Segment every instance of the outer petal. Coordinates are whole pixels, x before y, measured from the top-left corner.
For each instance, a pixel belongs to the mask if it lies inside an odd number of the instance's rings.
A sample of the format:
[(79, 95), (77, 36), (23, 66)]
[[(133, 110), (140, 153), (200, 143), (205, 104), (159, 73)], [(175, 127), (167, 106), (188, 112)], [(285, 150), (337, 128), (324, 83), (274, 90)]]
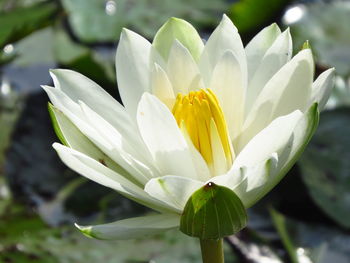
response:
[(335, 70), (336, 69), (332, 68), (325, 71), (321, 74), (320, 75), (313, 84), (312, 86), (312, 90), (311, 97), (309, 103), (312, 104), (316, 102), (319, 104), (319, 109), (322, 110), (326, 104), (331, 93), (332, 89), (334, 85), (334, 80)]
[(311, 51), (307, 49), (300, 52), (289, 62), (278, 71), (269, 81), (265, 86), (257, 99), (244, 124), (242, 133), (236, 146), (239, 150), (254, 136), (265, 127), (273, 120), (278, 117), (288, 114), (296, 109), (303, 111), (307, 109), (309, 99), (311, 94), (311, 90), (314, 70), (314, 66)]
[(49, 106), (49, 110), (54, 126), (56, 133), (60, 133), (61, 141), (64, 141), (65, 145), (90, 157), (104, 164), (116, 172), (124, 176), (129, 176), (126, 171), (112, 160), (92, 143), (86, 136), (82, 134), (79, 130), (62, 112), (53, 106)]
[(50, 73), (54, 82), (55, 88), (60, 90), (68, 96), (73, 102), (78, 103), (79, 99), (89, 106), (89, 107), (102, 116), (117, 129), (121, 131), (127, 131), (131, 129), (131, 127), (135, 127), (123, 106), (97, 84), (81, 74), (74, 71), (61, 69), (50, 70)]
[(233, 166), (237, 168), (242, 167), (251, 167), (258, 163), (265, 161), (271, 157), (271, 154), (275, 152), (279, 155), (285, 148), (298, 121), (302, 118), (303, 114), (301, 111), (297, 110), (287, 115), (280, 117), (271, 122), (268, 126), (251, 139), (248, 143), (238, 155), (235, 160)]
[(195, 62), (186, 47), (182, 45), (179, 41), (175, 40), (171, 48), (168, 61), (167, 68), (167, 73), (173, 87), (175, 96), (179, 92), (187, 94), (194, 84), (197, 84), (198, 87), (194, 89), (202, 89), (200, 82), (198, 81), (200, 78), (199, 70)]
[(262, 58), (256, 70), (254, 75), (249, 75), (249, 81), (247, 93), (246, 104), (246, 109), (249, 110), (265, 85), (278, 70), (286, 63), (291, 59), (292, 53), (292, 39), (290, 34), (289, 29), (280, 34), (271, 46), (266, 52)]
[(243, 120), (244, 110), (244, 99), (245, 95), (244, 82), (242, 78), (242, 74), (241, 69), (239, 62), (231, 50), (227, 50), (218, 62), (214, 69), (211, 80), (210, 87), (218, 98), (221, 106), (223, 110), (228, 127), (231, 139), (233, 139), (237, 136), (241, 129)]
[(158, 51), (162, 55), (165, 60), (167, 60), (172, 46), (174, 41), (177, 40), (184, 46), (188, 49), (194, 59), (198, 61), (203, 49), (204, 44), (196, 30), (191, 24), (184, 20), (176, 18), (170, 18), (159, 30), (155, 36), (154, 40), (152, 44)]
[(128, 198), (153, 209), (160, 211), (174, 211), (174, 209), (162, 202), (154, 199), (144, 192), (143, 189), (107, 167), (103, 164), (83, 154), (72, 149), (56, 143), (53, 146), (61, 159), (67, 166), (83, 176), (100, 184), (113, 189), (117, 191)]
[(152, 179), (147, 183), (145, 187), (145, 191), (151, 196), (168, 204), (176, 209), (180, 212), (182, 211), (191, 195), (197, 190), (205, 184), (202, 182), (198, 181), (188, 178), (177, 176), (169, 176), (171, 175)]
[(276, 22), (260, 31), (247, 45), (245, 48), (247, 58), (248, 74), (249, 78), (253, 77), (263, 58), (266, 52), (281, 33), (281, 32)]
[(150, 91), (150, 84), (149, 79), (150, 65), (149, 61), (150, 57), (151, 45), (148, 41), (141, 36), (127, 29), (123, 29), (117, 50), (116, 57), (116, 65), (117, 79), (120, 96), (127, 111), (131, 114), (133, 119), (136, 115), (137, 105), (144, 91)]
[(241, 70), (244, 87), (246, 87), (247, 77), (247, 65), (245, 53), (244, 48), (236, 27), (235, 27), (230, 19), (225, 15), (224, 15), (221, 22), (209, 38), (206, 44), (201, 57), (200, 62), (200, 67), (205, 83), (209, 83), (211, 75), (216, 65), (219, 60), (227, 50), (231, 50), (239, 62)]
[[(143, 177), (147, 176), (149, 178), (153, 177), (152, 171), (138, 162), (135, 158), (125, 151), (121, 151), (120, 149), (124, 149), (122, 144), (119, 148), (115, 148), (99, 131), (94, 123), (91, 124), (89, 118), (87, 118), (86, 114), (78, 104), (74, 102), (61, 91), (55, 88), (45, 86), (44, 88), (53, 104), (64, 113), (83, 134), (91, 140), (93, 144), (94, 144), (113, 160), (120, 165), (133, 176), (136, 178), (144, 178), (141, 182), (145, 182), (149, 179)], [(129, 138), (128, 142), (131, 143), (134, 138), (132, 130), (130, 130), (130, 135), (126, 138)], [(138, 147), (141, 154), (142, 152), (142, 147)], [(138, 145), (143, 145), (142, 141)], [(144, 152), (145, 155), (150, 153)]]
[(138, 108), (137, 121), (141, 135), (162, 174), (172, 174), (192, 178), (196, 178), (197, 176), (195, 168), (191, 158), (191, 155), (186, 142), (173, 116), (167, 107), (152, 95), (145, 93), (142, 97)]
[(176, 214), (161, 214), (159, 215), (153, 215), (133, 218), (122, 220), (107, 224), (91, 226), (80, 226), (76, 224), (76, 227), (87, 236), (99, 239), (108, 240), (116, 239), (119, 240), (132, 239), (139, 238), (143, 238), (147, 236), (157, 234), (178, 227), (180, 220), (180, 216)]
[[(299, 113), (295, 112), (287, 116), (278, 118), (251, 140), (241, 153), (242, 155), (233, 166), (243, 166), (242, 163), (246, 164), (247, 173), (246, 180), (239, 185), (235, 190), (242, 199), (246, 207), (250, 207), (272, 189), (278, 183), (294, 164), (301, 154), (317, 128), (319, 117), (319, 113), (315, 103), (307, 112), (298, 118)], [(252, 163), (256, 160), (257, 164), (263, 164), (262, 168), (257, 167)], [(252, 160), (248, 160), (249, 151), (252, 155)], [(263, 160), (264, 156), (268, 156), (269, 151), (271, 156)], [(256, 155), (252, 154), (257, 151)], [(261, 157), (256, 156), (261, 154)]]

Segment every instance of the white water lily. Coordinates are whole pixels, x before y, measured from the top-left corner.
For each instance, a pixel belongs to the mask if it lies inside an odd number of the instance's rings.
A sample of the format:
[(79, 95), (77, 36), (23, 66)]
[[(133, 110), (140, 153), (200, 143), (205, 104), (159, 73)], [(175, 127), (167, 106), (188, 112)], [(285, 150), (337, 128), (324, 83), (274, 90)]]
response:
[(319, 113), (327, 101), (333, 82), (334, 69), (323, 72), (313, 83), (314, 65), (311, 50), (307, 48), (292, 56), (292, 40), (288, 29), (283, 32), (274, 24), (264, 29), (252, 39), (245, 48), (235, 27), (229, 18), (225, 16), (205, 44), (192, 26), (184, 20), (172, 18), (158, 31), (152, 44), (138, 34), (126, 29), (122, 32), (116, 56), (117, 82), (124, 107), (95, 83), (78, 73), (67, 70), (51, 70), (55, 88), (43, 86), (53, 104), (51, 111), (60, 138), (64, 145), (55, 142), (53, 146), (64, 163), (69, 167), (82, 175), (158, 212), (160, 214), (127, 219), (108, 224), (93, 226), (78, 226), (85, 234), (102, 239), (124, 239), (141, 237), (179, 227), (181, 212), (192, 193), (210, 181), (228, 187), (240, 198), (246, 208), (252, 206), (276, 185), (296, 161), (316, 129)]

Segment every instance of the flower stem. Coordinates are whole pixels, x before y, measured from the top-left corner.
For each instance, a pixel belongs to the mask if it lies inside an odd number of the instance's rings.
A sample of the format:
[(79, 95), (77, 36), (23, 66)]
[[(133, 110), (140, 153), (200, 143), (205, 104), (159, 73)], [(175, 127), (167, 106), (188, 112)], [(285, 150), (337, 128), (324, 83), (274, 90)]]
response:
[(223, 239), (200, 239), (200, 243), (202, 256), (203, 263), (224, 263), (223, 243)]

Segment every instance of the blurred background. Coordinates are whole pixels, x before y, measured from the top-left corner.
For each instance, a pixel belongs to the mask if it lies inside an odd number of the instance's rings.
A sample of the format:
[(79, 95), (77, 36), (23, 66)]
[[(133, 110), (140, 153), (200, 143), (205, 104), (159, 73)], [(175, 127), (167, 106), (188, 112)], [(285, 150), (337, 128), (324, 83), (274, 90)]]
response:
[(65, 167), (58, 158), (50, 145), (57, 140), (53, 131), (47, 110), (48, 98), (40, 88), (41, 84), (52, 84), (48, 72), (50, 68), (69, 68), (80, 72), (97, 82), (119, 100), (114, 70), (114, 56), (121, 28), (126, 26), (151, 40), (158, 28), (171, 16), (183, 18), (191, 22), (205, 40), (219, 22), (223, 12), (232, 18), (246, 44), (259, 30), (275, 21), (283, 28), (291, 27), (295, 53), (299, 50), (305, 40), (309, 39), (317, 65), (316, 75), (330, 67), (337, 68), (336, 86), (326, 109), (322, 114), (319, 129), (301, 159), (279, 185), (272, 192), (249, 211), (249, 226), (235, 237), (227, 238), (225, 244), (226, 261), (234, 263), (327, 263), (331, 262), (344, 263), (350, 262), (350, 56), (350, 1), (243, 0), (239, 1), (217, 0), (61, 0), (54, 1), (32, 0), (0, 0), (0, 262), (9, 263), (43, 262), (48, 263), (94, 262), (115, 263), (143, 263), (201, 262), (199, 246), (196, 240), (175, 231), (142, 240), (113, 242), (98, 241), (86, 238), (74, 228), (73, 222), (84, 224), (96, 224), (147, 213), (146, 209), (108, 189), (86, 180)]

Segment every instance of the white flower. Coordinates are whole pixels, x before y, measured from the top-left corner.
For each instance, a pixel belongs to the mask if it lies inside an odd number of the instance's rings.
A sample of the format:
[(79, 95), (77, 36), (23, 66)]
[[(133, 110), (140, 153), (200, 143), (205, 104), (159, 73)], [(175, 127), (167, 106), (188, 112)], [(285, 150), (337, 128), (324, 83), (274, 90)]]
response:
[(105, 225), (82, 227), (78, 226), (86, 234), (103, 239), (123, 239), (140, 237), (178, 227), (181, 213), (188, 199), (194, 191), (209, 182), (228, 187), (236, 193), (247, 208), (254, 204), (276, 185), (296, 161), (315, 131), (318, 121), (318, 109), (322, 108), (327, 100), (332, 86), (334, 70), (330, 69), (322, 73), (313, 84), (314, 64), (310, 48), (302, 50), (292, 58), (292, 40), (288, 29), (282, 33), (276, 24), (269, 26), (256, 35), (245, 48), (233, 23), (224, 15), (221, 22), (205, 44), (192, 26), (184, 20), (172, 18), (159, 30), (152, 44), (139, 35), (126, 29), (122, 32), (116, 56), (117, 82), (124, 107), (95, 83), (78, 73), (67, 70), (51, 70), (55, 88), (43, 86), (54, 106), (51, 110), (57, 131), (65, 146), (57, 143), (53, 145), (63, 162), (78, 173), (96, 182), (113, 189), (125, 196), (155, 210), (161, 214), (128, 219)]

